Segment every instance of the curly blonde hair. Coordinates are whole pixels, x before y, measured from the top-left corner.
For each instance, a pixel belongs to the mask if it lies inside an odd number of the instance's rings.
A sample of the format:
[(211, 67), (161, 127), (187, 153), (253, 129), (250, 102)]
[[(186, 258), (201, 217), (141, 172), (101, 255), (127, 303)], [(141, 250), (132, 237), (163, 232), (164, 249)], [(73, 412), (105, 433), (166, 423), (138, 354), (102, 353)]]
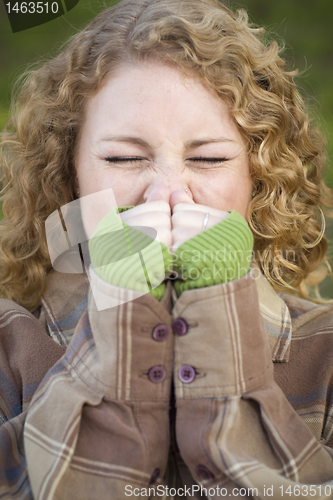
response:
[(121, 64), (156, 59), (174, 64), (185, 72), (200, 77), (229, 105), (234, 118), (247, 142), (255, 193), (249, 207), (248, 219), (255, 237), (255, 258), (269, 281), (279, 290), (290, 290), (307, 297), (306, 279), (323, 261), (327, 248), (327, 242), (317, 221), (319, 209), (332, 206), (332, 193), (321, 180), (324, 160), (324, 141), (307, 117), (302, 100), (293, 80), (295, 73), (285, 71), (285, 63), (279, 56), (280, 48), (276, 42), (266, 43), (263, 30), (251, 26), (244, 10), (234, 13), (217, 0), (124, 0), (100, 14), (68, 43), (59, 55), (38, 69), (25, 75), (18, 87), (13, 117), (2, 134), (0, 155), (3, 210), (5, 219), (0, 223), (0, 296), (14, 300), (32, 311), (37, 307), (44, 290), (47, 273), (52, 269), (47, 247), (44, 224), (46, 219), (54, 210), (75, 199), (75, 153), (87, 99), (98, 91), (105, 76)]

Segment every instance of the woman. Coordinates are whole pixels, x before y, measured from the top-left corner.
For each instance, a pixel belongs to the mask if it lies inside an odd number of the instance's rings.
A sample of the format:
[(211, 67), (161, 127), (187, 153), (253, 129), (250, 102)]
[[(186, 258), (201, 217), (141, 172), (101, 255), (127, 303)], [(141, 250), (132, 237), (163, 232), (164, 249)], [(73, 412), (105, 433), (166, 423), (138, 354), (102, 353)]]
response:
[[(124, 498), (128, 496), (194, 498), (229, 496), (252, 498), (294, 496), (331, 498), (333, 478), (331, 376), (332, 308), (287, 295), (278, 295), (275, 290), (296, 292), (306, 297), (306, 281), (323, 261), (327, 244), (316, 218), (322, 207), (331, 205), (331, 193), (322, 183), (323, 143), (306, 116), (301, 99), (274, 43), (266, 47), (261, 40), (261, 31), (250, 27), (244, 12), (235, 14), (215, 0), (125, 0), (101, 14), (70, 42), (66, 50), (25, 80), (19, 98), (20, 109), (3, 138), (2, 163), (5, 219), (1, 229), (1, 280), (3, 297), (1, 308), (3, 378), (1, 444), (1, 493), (11, 498)], [(80, 197), (83, 219), (89, 238), (89, 279), (95, 294), (110, 306), (99, 307), (91, 293), (87, 304), (88, 281), (84, 275), (52, 271), (44, 224), (55, 211)], [(151, 283), (159, 268), (154, 257), (129, 267), (116, 259), (134, 256), (133, 246), (143, 252), (152, 241), (141, 226), (157, 230), (163, 255), (164, 281)], [(112, 200), (107, 212), (84, 201), (97, 193), (97, 201), (111, 193), (120, 209), (118, 215)], [(126, 232), (126, 251), (112, 231)], [(137, 279), (142, 269), (149, 293)], [(68, 213), (62, 208), (64, 223)]]

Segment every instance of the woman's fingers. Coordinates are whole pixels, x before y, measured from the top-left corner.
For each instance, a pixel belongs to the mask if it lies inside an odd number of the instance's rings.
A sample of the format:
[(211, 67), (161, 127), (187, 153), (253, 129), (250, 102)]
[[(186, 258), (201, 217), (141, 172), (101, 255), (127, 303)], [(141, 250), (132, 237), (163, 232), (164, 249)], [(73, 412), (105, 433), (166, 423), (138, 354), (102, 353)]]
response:
[(149, 226), (147, 227), (163, 226), (171, 230), (171, 219), (170, 214), (164, 211), (156, 210), (151, 210), (141, 213), (132, 212), (133, 209), (129, 210), (120, 214), (122, 221), (129, 225), (134, 226)]
[(194, 204), (186, 203), (179, 203), (172, 208), (172, 213), (174, 214), (179, 212), (186, 211), (200, 212), (205, 214), (208, 213), (222, 220), (228, 216), (230, 212), (222, 211), (208, 206), (192, 203)]
[[(137, 227), (146, 227), (155, 229), (157, 232), (159, 242), (162, 243), (168, 247), (170, 247), (172, 243), (171, 226), (171, 214), (169, 205), (166, 201), (159, 200), (155, 201), (147, 202), (134, 208), (120, 214), (120, 216), (123, 222), (130, 226)], [(146, 232), (143, 229), (142, 232)]]
[(169, 203), (165, 201), (161, 200), (156, 200), (158, 201), (147, 202), (136, 206), (126, 211), (121, 213), (121, 217), (123, 221), (127, 223), (127, 221), (133, 216), (149, 213), (158, 212), (162, 212), (171, 216), (171, 211)]
[[(201, 211), (197, 211), (185, 210), (183, 211), (178, 211), (173, 214), (171, 218), (172, 224), (172, 229), (179, 228), (194, 228), (199, 229), (199, 233), (203, 229), (206, 213), (209, 213), (209, 216), (205, 224), (205, 229), (209, 228), (216, 224), (225, 218), (222, 214), (220, 217), (213, 215), (209, 212)], [(229, 215), (228, 212), (225, 212), (226, 216)]]
[[(134, 217), (124, 222), (128, 225), (138, 229), (142, 227), (141, 232), (145, 233), (149, 235), (155, 239), (153, 234), (149, 233), (149, 228), (153, 229), (157, 232), (158, 240), (161, 243), (170, 248), (172, 244), (171, 223), (170, 218), (164, 213), (158, 213), (153, 213), (143, 214), (147, 217), (142, 216)], [(145, 228), (146, 226), (148, 230), (146, 233)]]
[(171, 192), (169, 188), (162, 182), (159, 182), (152, 188), (146, 200), (145, 204), (150, 202), (157, 201), (163, 201), (167, 203), (169, 206)]
[(168, 187), (162, 183), (158, 183), (151, 191), (145, 203), (137, 206), (121, 214), (121, 219), (128, 225), (135, 227), (143, 226), (154, 228), (158, 234), (159, 241), (168, 247), (174, 249), (184, 242), (200, 233), (204, 230), (210, 228), (227, 217), (230, 213), (204, 205), (196, 204), (188, 193), (183, 190), (178, 190), (171, 193)]
[(172, 226), (172, 251), (174, 252), (181, 244), (205, 230), (210, 228), (224, 219), (230, 214), (207, 206), (195, 204), (182, 203), (175, 206), (173, 210), (173, 214), (171, 218)]
[(188, 204), (195, 205), (195, 203), (190, 192), (185, 192), (185, 190), (176, 190), (171, 194), (170, 199), (170, 206), (173, 212), (174, 207), (178, 205), (179, 204)]

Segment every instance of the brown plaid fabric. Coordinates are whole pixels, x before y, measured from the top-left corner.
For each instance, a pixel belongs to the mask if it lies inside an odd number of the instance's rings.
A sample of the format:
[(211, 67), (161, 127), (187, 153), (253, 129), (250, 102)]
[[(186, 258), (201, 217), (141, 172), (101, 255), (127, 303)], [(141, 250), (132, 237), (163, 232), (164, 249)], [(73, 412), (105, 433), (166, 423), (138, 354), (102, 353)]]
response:
[[(261, 275), (256, 279), (250, 274), (234, 282), (185, 292), (177, 299), (169, 282), (161, 304), (149, 295), (137, 297), (135, 293), (108, 285), (92, 273), (93, 282), (108, 296), (125, 300), (124, 304), (98, 312), (92, 297), (86, 303), (87, 281), (82, 277), (52, 273), (38, 319), (10, 301), (1, 301), (0, 318), (2, 337), (3, 380), (8, 379), (2, 386), (1, 403), (4, 423), (0, 429), (0, 498), (24, 498), (74, 500), (96, 500), (134, 498), (219, 498), (225, 496), (248, 498), (284, 497), (333, 498), (332, 373), (333, 307), (316, 305), (296, 298), (277, 295)], [(26, 388), (25, 407), (47, 369), (46, 352), (55, 351), (49, 362), (50, 369), (34, 394), (26, 414), (10, 395), (11, 388), (17, 396)], [(30, 356), (29, 337), (39, 339), (32, 372), (26, 375), (23, 384), (20, 376), (29, 364), (22, 356), (24, 349)], [(13, 343), (17, 335), (21, 355), (19, 365)]]

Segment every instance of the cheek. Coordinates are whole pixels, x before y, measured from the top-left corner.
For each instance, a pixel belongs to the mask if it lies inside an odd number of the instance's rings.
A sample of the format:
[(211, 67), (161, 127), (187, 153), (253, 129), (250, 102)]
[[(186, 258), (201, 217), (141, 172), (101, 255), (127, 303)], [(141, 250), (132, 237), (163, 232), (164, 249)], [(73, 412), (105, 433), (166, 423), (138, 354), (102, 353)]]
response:
[(85, 172), (80, 174), (80, 171), (78, 171), (78, 176), (80, 191), (80, 197), (94, 193), (97, 193), (103, 190), (113, 187), (111, 183), (101, 181), (98, 176), (94, 175), (94, 173), (90, 172)]
[(234, 186), (234, 189), (230, 189), (226, 195), (225, 201), (228, 206), (227, 210), (235, 210), (239, 213), (246, 219), (247, 209), (251, 198), (252, 190), (252, 184), (242, 185), (238, 184), (237, 186)]
[(144, 193), (147, 188), (148, 182), (144, 177), (128, 172), (115, 171), (111, 172), (109, 171), (104, 175), (100, 176), (98, 180), (99, 189), (112, 188), (118, 207), (127, 206), (136, 206), (144, 202), (143, 197)]
[(203, 182), (195, 188), (193, 186), (193, 196), (196, 203), (205, 205), (224, 211), (231, 210), (235, 210), (240, 213), (243, 217), (246, 217), (247, 209), (252, 193), (252, 182), (250, 178), (246, 178), (233, 176), (230, 178), (216, 179), (212, 182), (210, 181)]

